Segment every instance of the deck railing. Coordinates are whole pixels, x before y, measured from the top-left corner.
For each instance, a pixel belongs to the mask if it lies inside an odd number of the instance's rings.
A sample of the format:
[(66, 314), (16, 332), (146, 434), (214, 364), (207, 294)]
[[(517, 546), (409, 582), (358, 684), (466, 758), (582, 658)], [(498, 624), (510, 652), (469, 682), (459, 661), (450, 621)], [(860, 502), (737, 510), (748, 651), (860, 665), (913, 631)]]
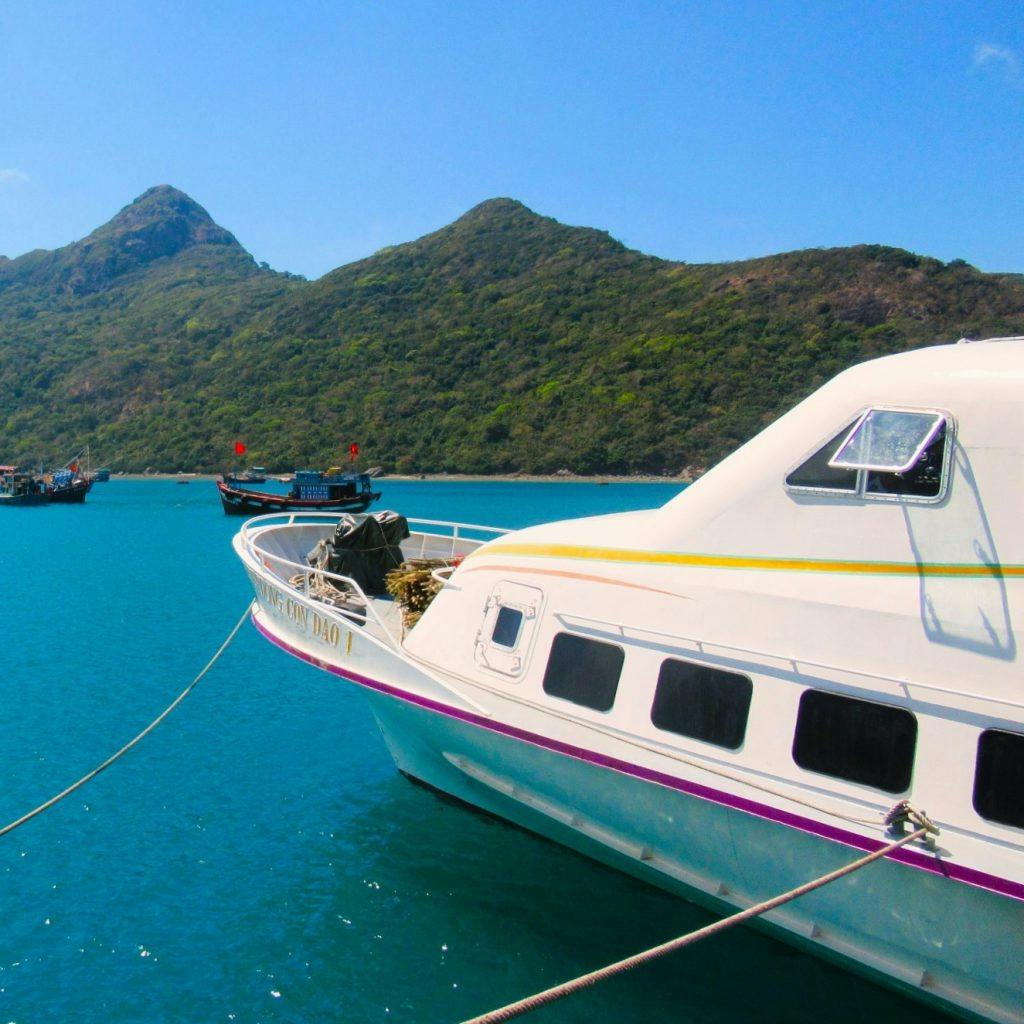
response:
[[(347, 591), (361, 608), (343, 608), (323, 603), (321, 608), (342, 620), (348, 628), (360, 629), (359, 616), (374, 622), (394, 650), (399, 649), (400, 643), (359, 584), (352, 578), (290, 559), (257, 546), (257, 537), (269, 528), (337, 523), (345, 513), (280, 512), (261, 516), (245, 521), (240, 530), (241, 543), (245, 551), (257, 565), (270, 570), (281, 580), (287, 583), (309, 600), (316, 600), (317, 581), (330, 581), (339, 593)], [(436, 528), (429, 530), (410, 530), (410, 537), (403, 546), (403, 553), (408, 557), (427, 557), (429, 541), (444, 541), (449, 555), (442, 555), (437, 546), (429, 546), (430, 557), (455, 557), (470, 550), (511, 531), (493, 527), (436, 520), (408, 519), (409, 526)], [(414, 541), (419, 538), (419, 555), (411, 554), (408, 541)], [(490, 535), (484, 538), (468, 536), (468, 532)], [(301, 574), (302, 585), (293, 584), (292, 579)]]

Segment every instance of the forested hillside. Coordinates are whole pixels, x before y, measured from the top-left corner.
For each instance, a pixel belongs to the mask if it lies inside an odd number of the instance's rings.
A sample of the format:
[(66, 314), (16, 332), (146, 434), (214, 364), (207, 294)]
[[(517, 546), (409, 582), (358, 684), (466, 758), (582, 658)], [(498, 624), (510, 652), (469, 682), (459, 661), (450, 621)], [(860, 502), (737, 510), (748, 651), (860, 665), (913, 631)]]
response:
[(601, 231), (564, 226), (509, 199), (489, 200), (434, 234), (383, 251), (310, 282), (258, 266), (234, 238), (185, 195), (164, 185), (146, 193), (88, 238), (56, 251), (0, 261), (0, 460), (52, 460), (85, 443), (117, 469), (219, 469), (229, 462), (232, 441), (244, 438), (254, 461), (284, 469), (338, 461), (342, 447), (357, 439), (368, 461), (403, 471), (498, 472), (671, 472), (703, 467), (736, 446), (831, 375), (860, 359), (968, 335), (1024, 333), (1024, 280), (878, 246), (803, 251), (736, 263), (696, 265), (669, 262), (629, 250)]

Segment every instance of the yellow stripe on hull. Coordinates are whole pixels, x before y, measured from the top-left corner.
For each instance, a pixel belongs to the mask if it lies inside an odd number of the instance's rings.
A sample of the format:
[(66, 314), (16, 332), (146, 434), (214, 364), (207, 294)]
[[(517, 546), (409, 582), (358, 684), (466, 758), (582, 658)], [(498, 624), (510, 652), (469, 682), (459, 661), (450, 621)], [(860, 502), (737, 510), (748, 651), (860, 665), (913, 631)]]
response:
[(470, 554), (467, 558), (480, 559), (495, 555), (514, 555), (531, 558), (555, 558), (571, 560), (693, 568), (768, 571), (969, 578), (1024, 578), (1024, 566), (995, 564), (890, 562), (745, 556), (649, 551), (573, 545), (498, 542)]

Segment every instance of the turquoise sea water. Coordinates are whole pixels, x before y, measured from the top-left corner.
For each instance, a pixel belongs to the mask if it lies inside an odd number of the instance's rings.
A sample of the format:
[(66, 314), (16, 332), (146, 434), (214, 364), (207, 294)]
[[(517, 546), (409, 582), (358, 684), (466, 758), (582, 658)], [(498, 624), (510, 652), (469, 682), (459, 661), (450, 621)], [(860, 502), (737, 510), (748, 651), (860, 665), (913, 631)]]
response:
[[(397, 775), (362, 697), (336, 679), (290, 660), (248, 627), (180, 709), (135, 751), (62, 804), (0, 841), (0, 1022), (423, 1022), (457, 1022), (710, 921), (704, 911), (538, 838), (440, 798)], [(116, 480), (95, 486), (85, 506), (0, 511), (0, 635), (3, 639), (0, 716), (0, 825), (20, 815), (100, 762), (151, 719), (200, 670), (252, 596), (229, 543), (240, 521), (223, 515), (212, 483)], [(934, 1022), (935, 1013), (748, 930), (738, 930), (534, 1014), (538, 1022), (888, 1022)], [(551, 519), (660, 504), (678, 490), (670, 485), (383, 482), (382, 506), (416, 516), (515, 526)]]

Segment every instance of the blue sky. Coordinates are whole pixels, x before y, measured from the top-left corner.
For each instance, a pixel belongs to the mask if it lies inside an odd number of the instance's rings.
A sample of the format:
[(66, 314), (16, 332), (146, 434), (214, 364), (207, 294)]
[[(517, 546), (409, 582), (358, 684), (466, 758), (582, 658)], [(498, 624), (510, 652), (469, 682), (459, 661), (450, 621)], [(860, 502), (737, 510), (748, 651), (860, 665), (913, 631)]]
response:
[(0, 253), (10, 256), (79, 239), (152, 184), (170, 183), (188, 192), (262, 261), (309, 277), (436, 229), (487, 197), (509, 195), (562, 222), (601, 227), (630, 246), (664, 257), (697, 262), (735, 259), (807, 247), (880, 242), (993, 270), (1024, 271), (1024, 16), (1012, 3), (609, 3), (403, 3), (57, 3), (9, 0), (0, 7)]

